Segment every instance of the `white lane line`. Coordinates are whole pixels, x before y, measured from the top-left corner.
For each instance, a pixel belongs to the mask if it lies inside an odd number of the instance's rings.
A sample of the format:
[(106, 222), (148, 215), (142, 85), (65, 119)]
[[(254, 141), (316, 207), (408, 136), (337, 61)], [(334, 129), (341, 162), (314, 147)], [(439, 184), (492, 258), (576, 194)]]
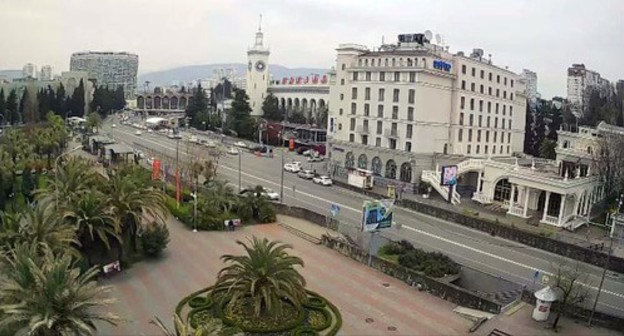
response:
[[(464, 248), (483, 255), (527, 269), (531, 271), (540, 271), (540, 273), (552, 276), (553, 274), (544, 270), (537, 269), (534, 267), (517, 262), (476, 248), (442, 237), (405, 225), (403, 228), (409, 230), (437, 239), (456, 246)], [(311, 198), (317, 200), (330, 204), (334, 203), (340, 205), (342, 209), (347, 209), (357, 213), (361, 212), (361, 209), (357, 209), (341, 204), (337, 202), (329, 201), (325, 199), (299, 190), (297, 193)], [(276, 186), (280, 186), (280, 184), (266, 179), (249, 174), (245, 172), (240, 172), (244, 175)], [(616, 293), (603, 289), (601, 293), (609, 294), (617, 297), (624, 298), (624, 294)], [(157, 142), (153, 141), (149, 139), (144, 139), (148, 141), (171, 150), (175, 150), (176, 149)], [(584, 286), (597, 292), (598, 288), (587, 284), (581, 283)], [(224, 165), (219, 165), (228, 170), (238, 172), (238, 169), (231, 168)]]

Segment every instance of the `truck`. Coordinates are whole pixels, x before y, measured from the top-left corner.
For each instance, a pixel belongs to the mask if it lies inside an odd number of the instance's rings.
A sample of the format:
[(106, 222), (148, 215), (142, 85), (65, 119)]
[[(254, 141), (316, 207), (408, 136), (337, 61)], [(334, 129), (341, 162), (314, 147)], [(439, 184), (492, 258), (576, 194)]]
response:
[(374, 184), (374, 179), (372, 171), (367, 170), (358, 168), (349, 171), (348, 175), (347, 184), (363, 189), (372, 189)]

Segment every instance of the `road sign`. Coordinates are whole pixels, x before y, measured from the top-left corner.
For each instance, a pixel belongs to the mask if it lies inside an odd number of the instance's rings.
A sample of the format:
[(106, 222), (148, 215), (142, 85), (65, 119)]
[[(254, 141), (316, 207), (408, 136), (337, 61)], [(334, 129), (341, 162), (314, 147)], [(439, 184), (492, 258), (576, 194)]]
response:
[(393, 200), (375, 200), (371, 201), (364, 201), (363, 206), (362, 229), (363, 231), (368, 232), (375, 231), (391, 227), (393, 218)]
[(548, 275), (544, 274), (541, 279), (541, 283), (545, 285), (547, 285), (549, 283), (550, 279)]
[(332, 203), (331, 206), (330, 212), (332, 216), (332, 217), (336, 217), (340, 212), (340, 206), (337, 204)]

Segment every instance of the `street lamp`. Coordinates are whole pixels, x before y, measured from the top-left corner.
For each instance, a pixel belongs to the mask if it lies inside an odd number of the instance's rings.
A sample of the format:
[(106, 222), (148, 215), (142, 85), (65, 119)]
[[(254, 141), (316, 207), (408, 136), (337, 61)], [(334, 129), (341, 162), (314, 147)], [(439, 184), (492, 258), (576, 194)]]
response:
[(195, 234), (198, 230), (197, 229), (197, 197), (198, 199), (197, 191), (198, 193), (197, 187), (195, 191), (195, 192), (191, 194), (194, 200), (194, 214), (193, 224), (194, 226), (193, 231)]
[(241, 149), (238, 149), (239, 155), (238, 173), (239, 187), (239, 192), (242, 191), (242, 157), (243, 153)]
[(58, 179), (58, 174), (59, 168), (58, 166), (61, 158), (66, 156), (74, 152), (83, 148), (83, 146), (81, 145), (77, 145), (77, 146), (66, 152), (58, 156), (55, 160), (55, 173), (56, 191), (57, 195), (56, 200), (56, 205), (58, 208), (58, 199), (59, 195), (58, 184), (59, 180)]

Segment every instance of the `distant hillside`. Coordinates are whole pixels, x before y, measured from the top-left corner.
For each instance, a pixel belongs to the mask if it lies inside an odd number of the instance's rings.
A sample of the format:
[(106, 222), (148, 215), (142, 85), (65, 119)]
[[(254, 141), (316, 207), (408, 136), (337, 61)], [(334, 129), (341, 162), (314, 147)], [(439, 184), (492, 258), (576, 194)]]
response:
[(5, 78), (9, 80), (11, 80), (15, 78), (18, 78), (22, 77), (22, 71), (20, 70), (0, 70), (0, 78)]
[[(214, 64), (186, 66), (176, 68), (168, 70), (159, 71), (143, 74), (138, 76), (138, 82), (139, 86), (146, 81), (150, 81), (150, 86), (166, 86), (171, 85), (174, 81), (178, 81), (182, 84), (199, 79), (207, 79), (215, 77), (214, 71), (221, 68), (232, 68), (238, 76), (245, 76), (247, 69), (247, 65), (240, 63), (233, 63), (231, 64)], [(276, 80), (284, 77), (299, 76), (307, 76), (313, 73), (320, 74), (326, 73), (329, 69), (307, 68), (289, 68), (279, 65), (269, 65), (269, 71)]]

